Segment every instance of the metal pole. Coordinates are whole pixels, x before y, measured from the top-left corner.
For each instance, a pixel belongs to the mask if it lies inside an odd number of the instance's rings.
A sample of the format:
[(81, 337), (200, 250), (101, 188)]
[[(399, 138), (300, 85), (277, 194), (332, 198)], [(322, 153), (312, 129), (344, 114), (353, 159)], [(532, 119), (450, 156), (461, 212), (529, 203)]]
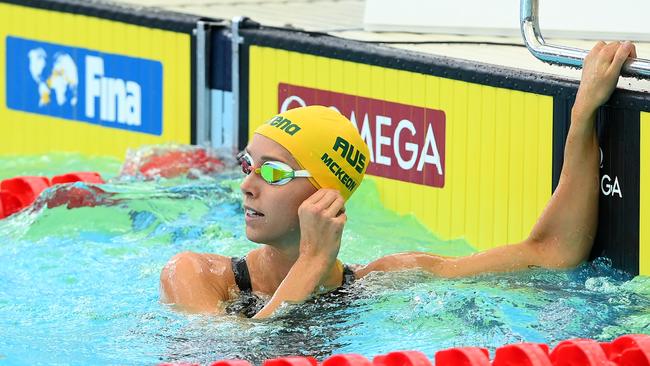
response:
[(196, 31), (196, 79), (195, 83), (196, 87), (196, 145), (210, 145), (210, 92), (207, 83), (207, 74), (208, 62), (209, 23), (202, 21), (198, 21)]
[[(582, 67), (585, 58), (589, 51), (577, 48), (547, 44), (544, 40), (539, 26), (538, 9), (538, 0), (520, 0), (520, 26), (523, 38), (526, 45), (529, 50), (534, 56), (543, 61), (548, 63), (579, 68)], [(622, 75), (646, 78), (650, 78), (650, 60), (636, 58), (632, 58), (625, 62), (622, 71)]]
[(231, 24), (232, 68), (231, 66), (232, 102), (232, 119), (230, 129), (230, 134), (231, 139), (230, 144), (231, 149), (235, 152), (239, 149), (239, 118), (240, 114), (239, 107), (239, 85), (240, 81), (239, 74), (239, 48), (241, 43), (243, 43), (243, 39), (239, 34), (240, 25), (244, 21), (244, 17), (239, 16), (233, 18)]

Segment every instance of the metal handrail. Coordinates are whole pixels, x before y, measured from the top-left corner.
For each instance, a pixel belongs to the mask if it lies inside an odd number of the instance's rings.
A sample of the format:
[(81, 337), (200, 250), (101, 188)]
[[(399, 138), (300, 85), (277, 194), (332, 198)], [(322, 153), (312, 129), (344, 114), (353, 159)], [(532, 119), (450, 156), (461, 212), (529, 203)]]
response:
[[(546, 44), (542, 36), (539, 25), (538, 10), (538, 0), (520, 0), (520, 23), (522, 35), (526, 46), (531, 53), (537, 58), (547, 63), (574, 67), (578, 68), (582, 67), (584, 60), (589, 51), (582, 49), (557, 45)], [(631, 76), (645, 78), (650, 78), (650, 60), (637, 58), (631, 58), (625, 62), (621, 73), (626, 76)]]

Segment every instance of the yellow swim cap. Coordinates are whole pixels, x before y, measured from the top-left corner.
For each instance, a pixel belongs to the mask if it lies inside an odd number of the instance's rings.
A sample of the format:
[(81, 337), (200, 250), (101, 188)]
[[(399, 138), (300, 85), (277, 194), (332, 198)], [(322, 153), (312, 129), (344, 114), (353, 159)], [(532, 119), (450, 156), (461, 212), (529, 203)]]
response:
[(312, 176), (310, 180), (316, 188), (331, 188), (339, 190), (346, 201), (361, 183), (367, 167), (370, 163), (368, 148), (355, 127), (348, 119), (335, 110), (322, 106), (313, 105), (289, 110), (274, 117), (269, 121), (256, 129), (255, 133), (268, 137), (281, 145), (288, 150), (300, 165), (302, 169), (308, 170)]

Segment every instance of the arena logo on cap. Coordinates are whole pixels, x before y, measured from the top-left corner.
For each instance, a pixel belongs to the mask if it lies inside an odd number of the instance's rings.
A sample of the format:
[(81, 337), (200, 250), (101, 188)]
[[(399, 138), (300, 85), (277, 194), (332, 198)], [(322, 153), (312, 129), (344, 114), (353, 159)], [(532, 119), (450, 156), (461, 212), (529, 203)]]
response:
[(309, 105), (325, 105), (335, 109), (351, 120), (368, 146), (370, 163), (366, 172), (373, 175), (440, 188), (444, 187), (445, 179), (445, 134), (446, 120), (444, 111), (414, 106), (358, 96), (280, 83), (278, 89), (278, 105), (280, 113), (293, 108)]
[(156, 61), (105, 53), (93, 50), (67, 46), (8, 36), (6, 40), (6, 102), (9, 109), (90, 123), (107, 127), (123, 129), (157, 135), (162, 135), (162, 64)]
[(288, 119), (282, 116), (276, 116), (267, 123), (272, 126), (276, 127), (288, 134), (292, 136), (296, 133), (301, 130), (301, 127), (294, 123)]

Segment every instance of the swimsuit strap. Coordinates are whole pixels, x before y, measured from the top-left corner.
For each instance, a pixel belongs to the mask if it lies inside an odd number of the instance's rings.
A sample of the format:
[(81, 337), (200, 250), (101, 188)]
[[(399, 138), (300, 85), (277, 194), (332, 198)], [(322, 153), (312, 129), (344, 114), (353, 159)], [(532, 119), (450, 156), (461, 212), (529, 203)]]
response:
[(246, 261), (246, 257), (232, 257), (231, 259), (232, 269), (235, 277), (235, 281), (241, 292), (252, 292), (252, 286), (249, 272), (248, 267)]
[[(252, 292), (252, 286), (249, 272), (248, 267), (246, 261), (246, 257), (232, 257), (231, 262), (236, 284), (241, 292)], [(343, 264), (343, 273), (342, 286), (346, 286), (349, 285), (355, 281), (355, 277), (354, 272), (350, 266)]]
[(346, 286), (351, 284), (355, 281), (355, 277), (354, 272), (350, 266), (344, 264), (343, 267), (343, 277), (342, 286)]

